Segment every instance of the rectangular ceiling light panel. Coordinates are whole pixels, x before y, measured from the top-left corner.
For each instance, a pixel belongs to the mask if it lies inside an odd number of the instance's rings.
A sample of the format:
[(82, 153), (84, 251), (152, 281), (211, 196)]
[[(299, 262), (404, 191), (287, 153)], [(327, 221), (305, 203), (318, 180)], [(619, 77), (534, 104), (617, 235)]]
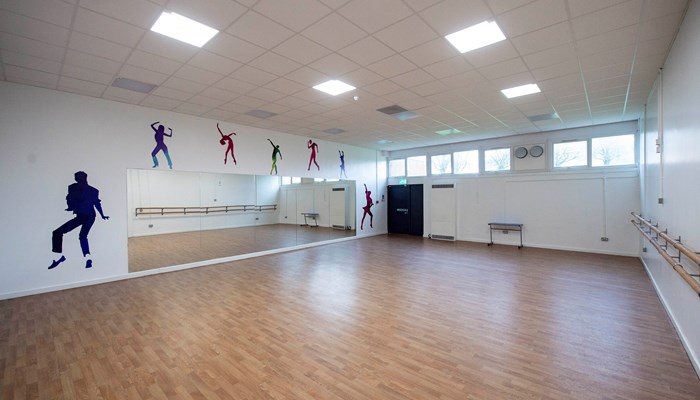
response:
[(206, 43), (220, 31), (173, 12), (164, 11), (150, 30), (172, 38), (198, 47), (202, 47)]
[(464, 53), (505, 40), (505, 36), (498, 26), (495, 21), (485, 21), (480, 23), (445, 36), (445, 37), (460, 53)]
[(330, 80), (323, 83), (317, 85), (312, 88), (326, 93), (335, 96), (355, 89), (355, 87), (341, 81), (337, 80)]
[(501, 90), (504, 95), (508, 98), (512, 98), (526, 95), (541, 92), (541, 91), (537, 84), (529, 84), (507, 89)]

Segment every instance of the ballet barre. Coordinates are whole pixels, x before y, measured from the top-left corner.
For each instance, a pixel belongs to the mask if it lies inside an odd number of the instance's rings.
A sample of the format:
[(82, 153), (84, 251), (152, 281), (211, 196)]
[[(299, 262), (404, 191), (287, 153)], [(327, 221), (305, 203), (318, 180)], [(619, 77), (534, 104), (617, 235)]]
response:
[(235, 212), (262, 211), (273, 211), (277, 210), (277, 204), (271, 205), (238, 205), (216, 206), (208, 206), (164, 207), (137, 207), (135, 210), (135, 216), (146, 215), (159, 215), (163, 216), (168, 215), (192, 215), (224, 213)]

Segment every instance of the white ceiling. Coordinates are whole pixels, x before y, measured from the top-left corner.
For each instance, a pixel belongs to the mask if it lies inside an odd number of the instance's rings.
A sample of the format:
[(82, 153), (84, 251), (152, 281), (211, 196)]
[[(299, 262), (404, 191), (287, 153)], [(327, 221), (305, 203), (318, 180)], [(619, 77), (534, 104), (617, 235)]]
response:
[[(688, 0), (192, 0), (0, 0), (0, 79), (300, 135), (384, 150), (392, 150), (637, 119), (684, 15)], [(202, 50), (148, 30), (163, 10), (175, 11), (221, 31)], [(508, 40), (462, 55), (442, 37), (448, 34), (490, 18), (497, 22)], [(328, 79), (340, 79), (358, 88), (334, 98), (311, 88)], [(159, 85), (149, 95), (110, 86), (118, 76)], [(499, 90), (528, 83), (537, 83), (543, 92), (509, 100)], [(420, 115), (404, 122), (375, 110), (397, 104)], [(528, 116), (557, 112), (561, 119), (531, 122)], [(246, 114), (254, 109), (278, 114), (265, 120)], [(434, 132), (452, 128), (464, 132), (443, 136)], [(336, 127), (346, 131), (333, 135), (322, 131)]]

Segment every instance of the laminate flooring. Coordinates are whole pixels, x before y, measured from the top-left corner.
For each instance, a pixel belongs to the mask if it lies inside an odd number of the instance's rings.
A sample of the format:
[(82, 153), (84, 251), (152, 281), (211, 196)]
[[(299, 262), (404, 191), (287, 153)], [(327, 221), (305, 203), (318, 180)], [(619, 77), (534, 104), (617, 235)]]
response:
[(441, 242), (389, 234), (233, 262), (52, 293), (0, 301), (0, 397), (4, 399), (469, 399), (700, 399), (700, 382), (639, 260), (634, 258), (462, 242)]
[(291, 224), (272, 224), (266, 225), (185, 232), (135, 237), (128, 238), (129, 272), (135, 272), (170, 266), (264, 251), (352, 236), (356, 235), (354, 230), (339, 230), (326, 227), (308, 226), (302, 226)]

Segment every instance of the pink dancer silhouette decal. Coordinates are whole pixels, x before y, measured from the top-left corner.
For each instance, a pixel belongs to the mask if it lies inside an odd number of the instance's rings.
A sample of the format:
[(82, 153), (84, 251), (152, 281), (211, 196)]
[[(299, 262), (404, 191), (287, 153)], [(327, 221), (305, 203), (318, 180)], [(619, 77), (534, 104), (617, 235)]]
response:
[(318, 145), (310, 139), (308, 142), (307, 148), (311, 149), (311, 153), (309, 163), (307, 170), (311, 170), (310, 169), (312, 162), (316, 165), (318, 170), (320, 170), (320, 167), (316, 160), (316, 156), (318, 151)]
[(217, 122), (217, 128), (221, 136), (219, 143), (223, 145), (227, 146), (225, 153), (224, 164), (228, 163), (227, 162), (228, 155), (230, 152), (234, 164), (237, 164), (234, 153), (234, 146), (232, 138), (231, 140), (231, 135), (236, 135), (236, 133), (232, 131), (229, 135), (224, 135), (221, 130)]
[(364, 211), (361, 221), (361, 231), (363, 228), (363, 224), (366, 216), (369, 215), (370, 217), (370, 228), (372, 228), (373, 216), (373, 215), (370, 209), (373, 205), (373, 201), (371, 197), (371, 191), (368, 190), (366, 184), (364, 184), (365, 190), (366, 201), (366, 205), (362, 208)]

